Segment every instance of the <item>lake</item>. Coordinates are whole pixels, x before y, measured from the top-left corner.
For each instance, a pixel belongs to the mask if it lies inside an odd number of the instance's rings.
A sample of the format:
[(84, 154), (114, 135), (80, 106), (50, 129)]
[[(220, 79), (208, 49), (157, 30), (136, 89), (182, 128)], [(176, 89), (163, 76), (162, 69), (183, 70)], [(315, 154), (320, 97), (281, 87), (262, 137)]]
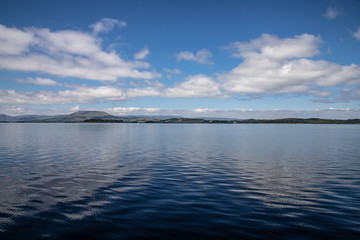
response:
[(0, 123), (0, 239), (230, 239), (360, 239), (360, 125), (336, 125), (234, 124), (222, 125), (212, 124), (72, 124)]

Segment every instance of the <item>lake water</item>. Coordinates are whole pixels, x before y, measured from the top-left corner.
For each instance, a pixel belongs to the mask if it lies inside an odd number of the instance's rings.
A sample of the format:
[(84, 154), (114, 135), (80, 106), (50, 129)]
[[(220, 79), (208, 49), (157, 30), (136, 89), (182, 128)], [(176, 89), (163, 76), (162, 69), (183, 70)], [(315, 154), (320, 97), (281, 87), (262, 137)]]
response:
[(280, 125), (262, 124), (256, 125), (156, 124), (0, 124), (0, 239), (230, 239), (360, 239), (360, 125)]

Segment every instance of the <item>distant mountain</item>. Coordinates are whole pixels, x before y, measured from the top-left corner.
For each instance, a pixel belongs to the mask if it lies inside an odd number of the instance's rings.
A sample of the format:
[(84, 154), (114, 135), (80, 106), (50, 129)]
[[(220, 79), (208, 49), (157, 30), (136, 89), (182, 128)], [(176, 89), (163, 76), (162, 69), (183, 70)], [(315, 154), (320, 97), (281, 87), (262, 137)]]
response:
[(74, 122), (72, 123), (81, 122), (112, 122), (110, 121), (117, 122), (145, 122), (162, 120), (172, 118), (175, 116), (117, 116), (111, 115), (106, 112), (102, 111), (80, 111), (67, 115), (46, 116), (44, 115), (31, 115), (13, 116), (9, 116), (4, 114), (0, 114), (0, 122), (33, 122), (56, 123), (56, 122), (63, 123), (69, 123)]
[(9, 116), (4, 114), (0, 114), (0, 122), (28, 122), (37, 121), (50, 118), (55, 116), (41, 115), (29, 115), (13, 116)]
[(68, 123), (75, 122), (73, 123), (80, 122), (129, 122), (127, 123), (136, 122), (144, 122), (161, 120), (170, 118), (171, 117), (163, 116), (117, 116), (111, 115), (106, 112), (102, 111), (80, 111), (67, 115), (62, 115), (45, 119), (40, 120), (39, 122), (59, 122)]
[(93, 119), (104, 119), (108, 120), (113, 119), (118, 119), (118, 117), (114, 116), (111, 115), (103, 111), (80, 111), (67, 115), (60, 115), (58, 116), (45, 119), (42, 119), (41, 122), (82, 122), (86, 120)]

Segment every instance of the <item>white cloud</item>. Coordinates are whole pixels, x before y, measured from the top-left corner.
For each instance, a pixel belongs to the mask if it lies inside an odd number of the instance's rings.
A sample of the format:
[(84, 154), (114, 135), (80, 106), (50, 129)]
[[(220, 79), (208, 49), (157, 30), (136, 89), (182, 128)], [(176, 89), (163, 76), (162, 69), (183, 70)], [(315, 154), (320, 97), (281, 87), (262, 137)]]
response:
[(92, 30), (93, 28), (93, 32), (96, 36), (99, 33), (103, 32), (107, 32), (111, 30), (116, 26), (123, 27), (127, 26), (127, 24), (126, 22), (117, 20), (117, 19), (104, 18), (102, 19), (96, 23), (89, 26)]
[(329, 107), (328, 110), (336, 110), (349, 111), (352, 109), (350, 108), (339, 108)]
[(0, 55), (17, 55), (22, 54), (28, 51), (31, 44), (35, 43), (34, 35), (33, 33), (27, 30), (22, 31), (16, 28), (8, 28), (5, 26), (0, 24)]
[(321, 42), (321, 37), (307, 34), (298, 35), (292, 38), (287, 38), (281, 39), (276, 36), (268, 34), (262, 34), (261, 37), (250, 41), (249, 43), (237, 42), (232, 43), (228, 46), (224, 47), (226, 49), (233, 50), (232, 56), (242, 58), (256, 60), (265, 58), (277, 60), (284, 60), (296, 58), (312, 57), (320, 52), (319, 51), (318, 48)]
[(147, 46), (146, 45), (143, 49), (138, 52), (134, 54), (134, 59), (138, 60), (142, 60), (147, 58), (147, 57), (150, 53), (150, 51), (149, 51)]
[(51, 79), (45, 78), (41, 78), (37, 77), (39, 78), (27, 78), (26, 80), (24, 79), (16, 79), (15, 81), (19, 83), (31, 84), (40, 85), (56, 86), (60, 85), (62, 85)]
[(36, 39), (36, 45), (46, 52), (53, 54), (70, 54), (86, 56), (94, 55), (101, 52), (100, 45), (100, 40), (91, 35), (86, 33), (67, 30), (52, 32), (48, 29), (33, 29)]
[(337, 8), (333, 6), (329, 6), (326, 11), (324, 15), (323, 16), (328, 19), (330, 19), (328, 20), (335, 19), (338, 15), (342, 14), (341, 13)]
[(175, 59), (176, 57), (177, 61), (185, 60), (190, 61), (194, 61), (201, 64), (213, 64), (213, 62), (209, 59), (212, 57), (212, 53), (208, 50), (207, 49), (203, 49), (198, 51), (194, 54), (193, 52), (186, 51), (175, 54)]
[(168, 88), (163, 91), (162, 96), (166, 97), (175, 98), (199, 97), (224, 97), (224, 94), (220, 90), (219, 85), (212, 79), (204, 75), (194, 75), (196, 76), (191, 76), (186, 79), (186, 81), (182, 82), (177, 85), (173, 87)]
[(75, 106), (69, 109), (72, 111), (79, 111), (80, 107), (79, 106)]
[(319, 53), (319, 46), (321, 39), (312, 35), (305, 34), (291, 38), (281, 39), (271, 35), (264, 34), (260, 38), (253, 40), (248, 43), (242, 43), (238, 42), (230, 44), (227, 48), (234, 51), (232, 57), (243, 57), (243, 62), (229, 72), (217, 75), (219, 80), (222, 84), (222, 88), (230, 92), (241, 94), (283, 94), (321, 92), (320, 88), (336, 86), (340, 84), (360, 84), (360, 66), (353, 64), (349, 66), (345, 66), (321, 60), (316, 60), (308, 59)]
[(112, 114), (121, 115), (152, 115), (157, 114), (162, 110), (159, 108), (148, 108), (130, 107), (123, 108), (119, 107), (114, 107), (116, 108), (108, 108), (107, 111)]
[(352, 34), (356, 39), (360, 41), (360, 27), (358, 27), (357, 31)]
[[(146, 69), (150, 68), (150, 64), (142, 61), (128, 61), (124, 60), (114, 52), (106, 52), (101, 49), (101, 39), (90, 34), (71, 30), (53, 32), (48, 29), (39, 29), (35, 28), (24, 30), (13, 28), (8, 28), (0, 24), (0, 41), (4, 44), (0, 44), (0, 69), (19, 71), (24, 71), (41, 72), (62, 77), (75, 77), (85, 79), (115, 81), (119, 78), (152, 79), (162, 76), (160, 74), (152, 71), (142, 71), (139, 69)], [(18, 39), (20, 36), (23, 40)]]

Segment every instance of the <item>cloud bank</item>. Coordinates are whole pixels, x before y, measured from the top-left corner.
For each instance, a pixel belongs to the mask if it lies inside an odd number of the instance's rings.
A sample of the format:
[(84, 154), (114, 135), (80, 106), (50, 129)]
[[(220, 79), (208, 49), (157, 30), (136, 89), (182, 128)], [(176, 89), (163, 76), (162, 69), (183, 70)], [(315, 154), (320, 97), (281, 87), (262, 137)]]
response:
[[(216, 74), (209, 76), (202, 74), (190, 76), (172, 86), (166, 86), (159, 82), (148, 82), (150, 87), (120, 87), (112, 85), (107, 85), (94, 87), (82, 86), (56, 92), (52, 91), (26, 92), (11, 90), (0, 90), (0, 103), (7, 104), (57, 104), (80, 103), (105, 100), (119, 101), (144, 97), (185, 98), (213, 98), (230, 97), (238, 95), (246, 96), (277, 95), (294, 95), (298, 94), (315, 96), (314, 101), (323, 102), (348, 101), (352, 99), (359, 99), (360, 77), (360, 66), (355, 64), (345, 66), (323, 60), (312, 59), (320, 53), (319, 48), (321, 41), (321, 37), (308, 34), (299, 35), (292, 38), (279, 38), (273, 35), (264, 34), (260, 37), (248, 42), (234, 42), (225, 47), (230, 51), (232, 57), (241, 59), (240, 63), (230, 71)], [(47, 29), (36, 29), (29, 32), (17, 29), (2, 28), (7, 32), (6, 39), (1, 41), (10, 46), (0, 54), (0, 67), (9, 66), (14, 61), (13, 69), (42, 69), (47, 68), (46, 72), (55, 71), (57, 75), (66, 76), (80, 76), (84, 78), (106, 80), (115, 80), (120, 76), (136, 78), (154, 78), (158, 74), (151, 72), (139, 72), (135, 67), (148, 67), (147, 63), (139, 61), (130, 62), (123, 60), (114, 53), (109, 53), (101, 51), (96, 39), (87, 34), (69, 31), (65, 32), (52, 32)], [(23, 83), (54, 86), (58, 83), (51, 79), (30, 78), (16, 81)], [(38, 54), (30, 50), (32, 41), (37, 41), (36, 46), (54, 54), (50, 56)], [(9, 41), (11, 35), (17, 36), (25, 34), (25, 41), (13, 42)], [(174, 75), (182, 72), (178, 69), (165, 69), (163, 71)], [(147, 47), (138, 53), (138, 58), (146, 57), (147, 53)], [(78, 40), (85, 45), (78, 46)]]
[[(125, 27), (127, 23), (112, 19), (105, 18), (94, 24), (90, 25), (91, 32), (68, 30), (53, 31), (46, 28), (22, 28), (8, 27), (0, 24), (0, 70), (42, 73), (57, 77), (69, 77), (101, 81), (101, 86), (74, 86), (46, 77), (15, 79), (16, 83), (52, 86), (62, 86), (61, 90), (22, 91), (9, 89), (0, 89), (0, 104), (13, 105), (21, 104), (26, 105), (76, 104), (94, 102), (134, 100), (140, 98), (151, 97), (174, 98), (222, 98), (243, 96), (250, 97), (256, 97), (268, 95), (311, 95), (316, 102), (343, 102), (360, 99), (360, 66), (356, 64), (342, 65), (320, 59), (320, 47), (322, 43), (321, 37), (309, 34), (303, 34), (287, 38), (280, 38), (274, 35), (264, 34), (258, 38), (245, 42), (233, 42), (223, 48), (229, 50), (232, 57), (239, 60), (238, 65), (230, 70), (208, 75), (202, 73), (181, 78), (166, 85), (155, 79), (161, 77), (145, 59), (149, 56), (150, 52), (147, 46), (134, 54), (130, 61), (113, 50), (108, 51), (102, 46), (104, 39), (98, 36), (117, 27)], [(212, 54), (209, 50), (203, 49), (196, 52), (180, 52), (174, 55), (177, 61), (192, 61), (201, 64), (214, 64), (211, 60)], [(172, 68), (162, 68), (168, 79), (183, 72), (173, 65)], [(126, 78), (141, 79), (143, 84), (124, 84), (120, 87), (116, 81)], [(209, 109), (194, 109), (198, 113), (206, 113)], [(352, 35), (360, 40), (359, 30)], [(332, 13), (333, 19), (337, 16), (331, 8)], [(213, 113), (221, 113), (212, 108)], [(122, 111), (119, 107), (118, 112)]]

